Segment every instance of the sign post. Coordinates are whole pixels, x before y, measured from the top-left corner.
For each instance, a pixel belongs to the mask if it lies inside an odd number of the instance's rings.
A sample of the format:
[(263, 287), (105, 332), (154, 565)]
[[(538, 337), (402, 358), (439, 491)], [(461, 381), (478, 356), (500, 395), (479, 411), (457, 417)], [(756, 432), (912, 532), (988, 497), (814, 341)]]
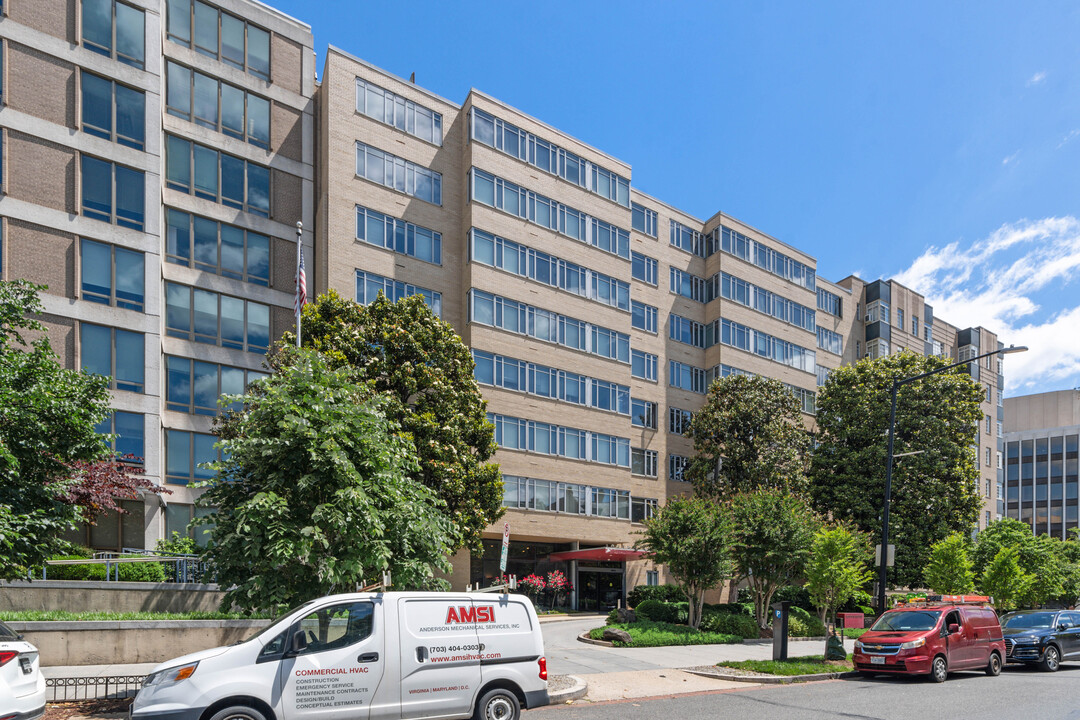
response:
[(504, 526), (502, 545), (500, 564), (500, 573), (505, 574), (506, 570), (510, 537), (510, 530), (509, 523), (505, 521)]

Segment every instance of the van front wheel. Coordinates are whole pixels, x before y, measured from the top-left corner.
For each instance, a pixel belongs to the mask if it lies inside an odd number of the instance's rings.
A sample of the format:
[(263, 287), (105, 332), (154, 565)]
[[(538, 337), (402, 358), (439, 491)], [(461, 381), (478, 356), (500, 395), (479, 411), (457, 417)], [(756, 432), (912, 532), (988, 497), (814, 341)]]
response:
[(514, 693), (506, 689), (496, 688), (485, 693), (477, 705), (473, 720), (520, 720), (520, 704)]
[(257, 710), (248, 706), (240, 705), (226, 707), (220, 710), (210, 717), (209, 720), (266, 720), (265, 716)]
[(940, 655), (934, 658), (930, 674), (930, 679), (936, 683), (943, 683), (947, 678), (948, 672), (946, 659)]

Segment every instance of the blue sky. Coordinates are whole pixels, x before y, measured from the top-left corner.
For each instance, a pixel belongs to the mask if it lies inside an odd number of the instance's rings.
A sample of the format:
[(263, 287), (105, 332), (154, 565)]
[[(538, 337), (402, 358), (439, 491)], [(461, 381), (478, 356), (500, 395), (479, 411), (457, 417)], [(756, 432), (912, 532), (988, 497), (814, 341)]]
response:
[(547, 2), (531, 4), (271, 0), (271, 4), (313, 26), (320, 72), (328, 43), (399, 75), (459, 103), (474, 86), (632, 165), (634, 186), (703, 219), (721, 210), (817, 257), (819, 275), (835, 281), (854, 272), (865, 278), (895, 277), (928, 297), (939, 316), (961, 326), (980, 325), (999, 332), (1004, 343), (1028, 344), (1032, 351), (1006, 359), (1007, 395), (1080, 387), (1080, 113), (1080, 2), (878, 3), (836, 2)]

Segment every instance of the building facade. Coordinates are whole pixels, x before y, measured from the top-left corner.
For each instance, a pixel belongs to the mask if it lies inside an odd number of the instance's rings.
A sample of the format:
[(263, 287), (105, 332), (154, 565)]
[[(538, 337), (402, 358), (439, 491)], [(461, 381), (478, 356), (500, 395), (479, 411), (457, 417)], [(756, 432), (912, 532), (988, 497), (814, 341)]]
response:
[[(296, 222), (302, 220), (309, 281), (317, 293), (331, 289), (360, 302), (419, 294), (470, 346), (495, 429), (511, 534), (510, 573), (563, 569), (578, 589), (573, 601), (583, 609), (611, 605), (635, 584), (658, 582), (660, 570), (647, 561), (573, 555), (589, 548), (632, 545), (643, 521), (670, 497), (691, 492), (681, 473), (693, 446), (683, 435), (711, 380), (740, 372), (777, 378), (792, 391), (812, 427), (817, 389), (840, 365), (905, 349), (962, 360), (998, 347), (995, 335), (981, 328), (960, 330), (936, 318), (918, 294), (892, 281), (823, 280), (814, 257), (721, 212), (703, 221), (633, 187), (632, 166), (475, 89), (458, 104), (331, 46), (317, 84), (310, 27), (250, 0), (4, 0), (0, 23), (4, 68), (0, 276), (45, 282), (48, 331), (65, 364), (111, 376), (115, 411), (104, 431), (118, 433), (117, 450), (139, 457), (148, 475), (174, 492), (82, 530), (76, 539), (99, 549), (148, 548), (198, 515), (190, 485), (207, 474), (198, 464), (215, 458), (211, 428), (219, 394), (239, 392), (262, 373), (265, 348), (292, 324)], [(978, 450), (987, 503), (980, 527), (999, 515), (1000, 365), (970, 369), (988, 391)], [(454, 558), (453, 585), (486, 584), (497, 572), (502, 523), (492, 527), (484, 552)]]
[(1054, 538), (1067, 539), (1071, 530), (1078, 528), (1078, 443), (1080, 439), (1080, 388), (1008, 398), (1005, 402), (1005, 516), (1030, 524), (1035, 535), (1048, 534)]

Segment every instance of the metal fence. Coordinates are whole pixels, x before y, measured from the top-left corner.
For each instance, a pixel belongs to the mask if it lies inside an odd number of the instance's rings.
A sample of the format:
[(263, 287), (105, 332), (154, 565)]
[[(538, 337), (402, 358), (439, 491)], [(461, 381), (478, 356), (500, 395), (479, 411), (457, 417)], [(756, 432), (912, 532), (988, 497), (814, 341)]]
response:
[(67, 702), (83, 700), (133, 697), (142, 685), (145, 675), (130, 675), (126, 676), (70, 677), (46, 678), (46, 702)]
[(46, 560), (42, 570), (42, 579), (48, 579), (49, 566), (74, 565), (103, 565), (105, 569), (105, 580), (110, 581), (120, 581), (120, 566), (124, 564), (152, 562), (161, 564), (166, 573), (166, 582), (185, 583), (216, 583), (216, 574), (211, 563), (200, 561), (196, 555), (163, 555), (149, 551), (125, 549), (122, 553), (110, 552), (96, 552), (93, 558), (78, 560)]

